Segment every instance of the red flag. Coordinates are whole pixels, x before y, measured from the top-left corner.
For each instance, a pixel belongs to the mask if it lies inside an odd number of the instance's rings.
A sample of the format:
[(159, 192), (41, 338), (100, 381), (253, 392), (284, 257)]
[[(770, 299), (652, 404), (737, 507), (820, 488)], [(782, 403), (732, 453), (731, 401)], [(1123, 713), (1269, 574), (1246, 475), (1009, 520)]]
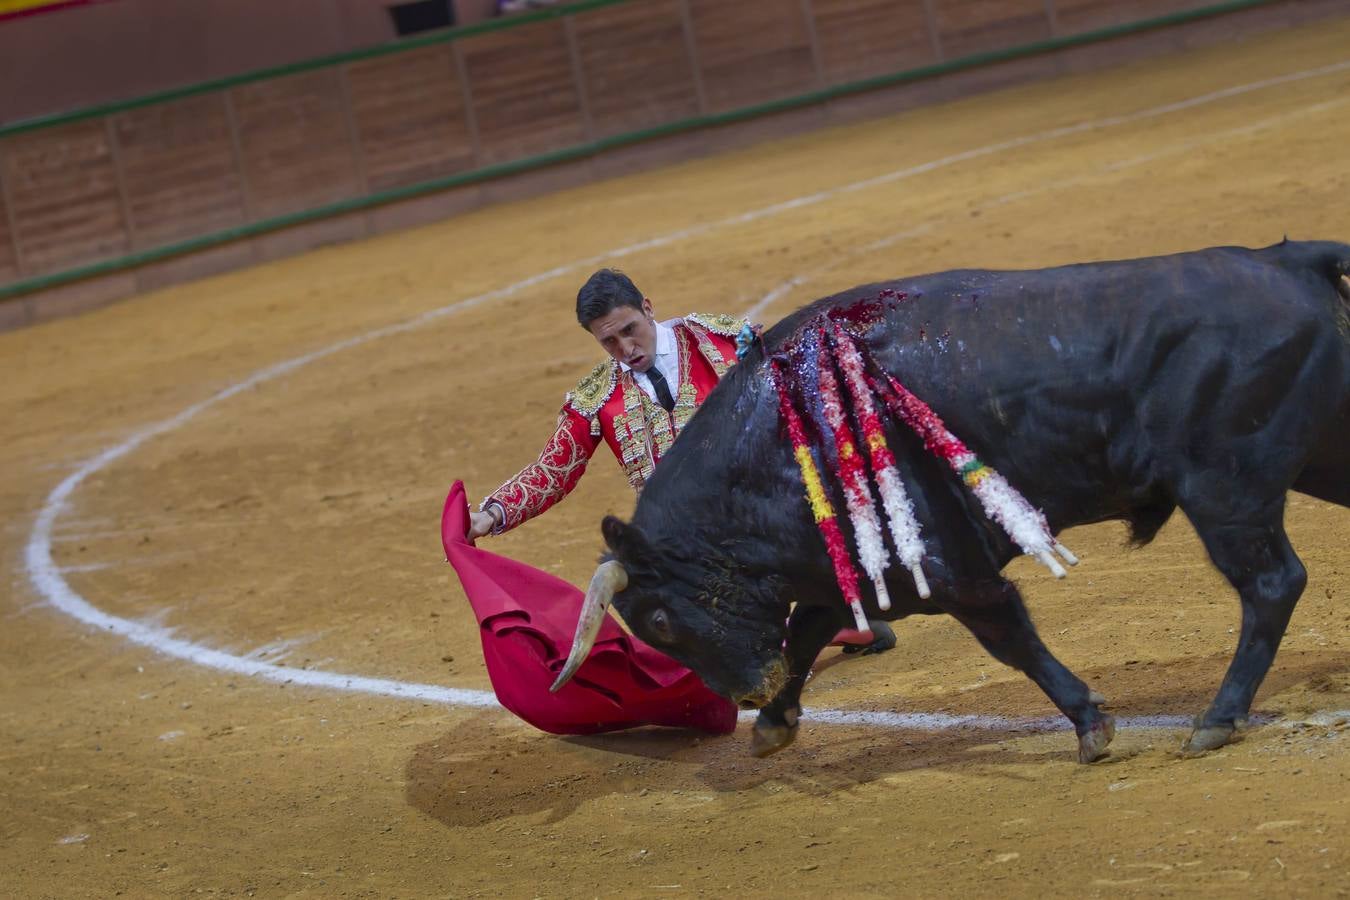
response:
[(466, 538), (469, 514), (462, 482), (454, 482), (446, 501), (441, 530), (447, 559), (455, 569), (479, 623), (485, 663), (499, 702), (522, 719), (543, 731), (560, 734), (588, 734), (647, 725), (696, 728), (719, 735), (735, 730), (736, 706), (707, 688), (695, 674), (622, 630), (614, 620), (606, 618), (592, 651), (572, 680), (555, 695), (548, 691), (570, 650), (584, 595), (570, 583), (524, 564), (476, 548)]

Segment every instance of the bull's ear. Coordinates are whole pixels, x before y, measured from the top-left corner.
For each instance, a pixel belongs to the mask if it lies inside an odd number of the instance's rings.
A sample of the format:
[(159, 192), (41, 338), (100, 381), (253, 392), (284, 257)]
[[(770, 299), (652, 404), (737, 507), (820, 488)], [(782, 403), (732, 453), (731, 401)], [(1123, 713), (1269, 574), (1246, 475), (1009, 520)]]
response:
[(645, 537), (638, 528), (609, 514), (602, 519), (601, 530), (607, 546), (620, 561), (632, 563), (641, 563), (649, 557), (649, 545)]

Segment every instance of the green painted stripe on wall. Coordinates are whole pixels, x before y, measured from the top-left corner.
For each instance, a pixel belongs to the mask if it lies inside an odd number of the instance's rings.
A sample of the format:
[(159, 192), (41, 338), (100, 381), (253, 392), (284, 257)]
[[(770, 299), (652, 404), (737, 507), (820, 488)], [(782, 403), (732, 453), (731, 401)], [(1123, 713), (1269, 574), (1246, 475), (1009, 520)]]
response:
[[(1234, 0), (1060, 38), (1052, 38), (853, 82), (721, 113), (697, 116), (441, 178), (348, 199), (73, 268), (0, 285), (0, 300), (56, 287), (71, 282), (136, 267), (274, 231), (432, 193), (596, 155), (612, 149), (688, 131), (731, 124), (757, 117), (826, 102), (840, 97), (1115, 38), (1271, 4), (1277, 0)], [(588, 0), (584, 3), (544, 11), (553, 16), (635, 0)], [(160, 101), (146, 99), (146, 103), (122, 104), (118, 110)], [(290, 66), (284, 74), (304, 70)]]

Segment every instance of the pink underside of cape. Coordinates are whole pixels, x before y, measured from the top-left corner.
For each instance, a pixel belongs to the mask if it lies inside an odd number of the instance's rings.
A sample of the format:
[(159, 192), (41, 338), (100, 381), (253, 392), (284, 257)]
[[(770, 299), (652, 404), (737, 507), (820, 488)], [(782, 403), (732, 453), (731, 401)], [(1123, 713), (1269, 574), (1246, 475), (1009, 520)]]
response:
[(625, 632), (612, 618), (605, 619), (592, 651), (569, 684), (553, 695), (548, 689), (567, 659), (584, 597), (582, 592), (566, 581), (522, 563), (477, 548), (466, 539), (469, 512), (462, 483), (456, 482), (448, 494), (440, 526), (446, 556), (456, 572), (479, 623), (486, 668), (500, 703), (522, 719), (543, 731), (561, 734), (587, 734), (648, 725), (698, 728), (718, 735), (735, 729), (736, 708), (730, 701), (713, 693), (689, 670)]

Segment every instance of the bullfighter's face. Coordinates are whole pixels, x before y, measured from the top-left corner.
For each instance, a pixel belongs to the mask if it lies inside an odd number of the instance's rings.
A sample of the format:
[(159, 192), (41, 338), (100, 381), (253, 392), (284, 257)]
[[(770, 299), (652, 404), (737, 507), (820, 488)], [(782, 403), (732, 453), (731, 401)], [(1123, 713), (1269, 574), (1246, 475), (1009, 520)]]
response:
[(657, 334), (653, 310), (650, 301), (644, 298), (640, 309), (629, 306), (619, 306), (602, 316), (591, 321), (587, 328), (605, 350), (615, 361), (628, 366), (635, 371), (644, 373), (653, 365), (656, 356)]
[(770, 702), (786, 684), (788, 669), (783, 652), (787, 608), (772, 585), (751, 583), (734, 571), (726, 571), (709, 559), (681, 560), (648, 545), (635, 528), (609, 516), (602, 527), (613, 556), (627, 571), (627, 586), (614, 596), (614, 606), (635, 634), (645, 642), (693, 670), (709, 688), (747, 708), (758, 708)]

